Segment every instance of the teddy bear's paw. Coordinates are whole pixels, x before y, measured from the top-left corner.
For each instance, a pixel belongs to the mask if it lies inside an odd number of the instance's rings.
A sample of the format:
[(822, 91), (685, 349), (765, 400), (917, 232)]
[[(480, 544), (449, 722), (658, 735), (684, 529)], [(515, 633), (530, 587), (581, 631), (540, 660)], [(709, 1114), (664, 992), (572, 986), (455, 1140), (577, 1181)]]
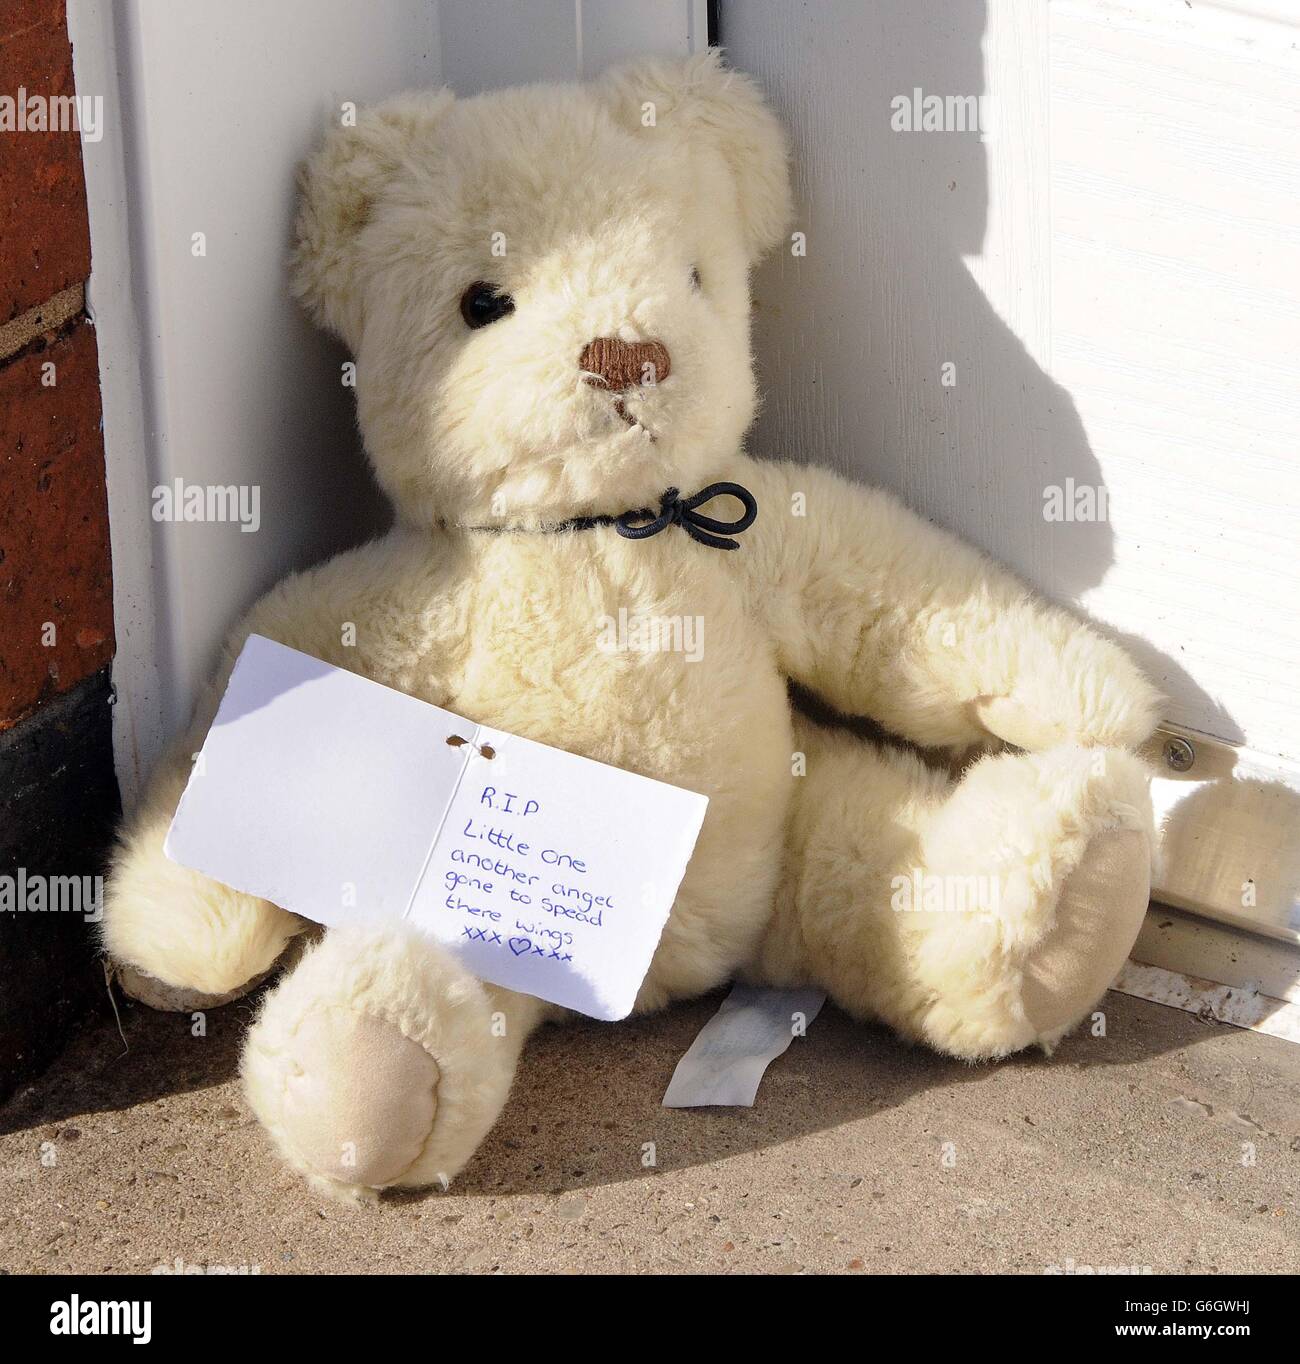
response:
[(108, 968), (112, 983), (128, 998), (151, 1009), (167, 1012), (205, 1011), (219, 1008), (245, 997), (262, 984), (275, 972), (290, 969), (297, 961), (307, 940), (306, 933), (293, 938), (271, 967), (231, 990), (220, 993), (210, 993), (168, 984), (134, 966), (109, 961)]
[(428, 939), (405, 926), (399, 928), (332, 930), (269, 995), (246, 1044), (242, 1071), (250, 1103), (285, 1159), (317, 1186), (343, 1196), (366, 1197), (385, 1187), (445, 1186), (466, 1163), (499, 1114), (509, 1090), (520, 1040), (509, 1036), (482, 985)]
[[(299, 1019), (290, 1049), (276, 1057), (250, 1051), (246, 1072), (254, 1106), (292, 1164), (347, 1193), (354, 1187), (377, 1189), (396, 1182), (417, 1163), (435, 1127), (440, 1069), (433, 1055), (389, 1018), (344, 1007), (326, 1007)], [(270, 1105), (258, 1081), (270, 1081), (280, 1088)], [(259, 1063), (272, 1073), (258, 1074)]]
[(254, 978), (244, 985), (220, 994), (211, 994), (170, 985), (135, 967), (110, 963), (109, 968), (113, 982), (129, 999), (158, 1011), (173, 1012), (205, 1011), (221, 1007), (245, 996), (270, 975), (269, 970)]
[(1147, 773), (1140, 761), (1126, 752), (1067, 745), (1046, 752), (984, 758), (967, 772), (925, 834), (926, 880), (959, 891), (941, 913), (918, 915), (910, 925), (918, 975), (932, 993), (923, 1013), (921, 1033), (941, 1050), (972, 1060), (996, 1058), (1035, 1044), (1049, 1051), (1095, 1005), (1122, 966), (1137, 936), (1149, 898), (1154, 837)]
[(992, 657), (1001, 657), (1009, 682), (1007, 693), (979, 695), (970, 704), (979, 725), (1001, 740), (1032, 752), (1067, 743), (1137, 750), (1155, 729), (1161, 710), (1161, 696), (1120, 648), (1084, 624), (1057, 617), (1052, 629), (1025, 628), (1040, 609), (1025, 601), (991, 633)]
[(1053, 926), (1027, 957), (1021, 972), (1021, 1007), (1039, 1045), (1049, 1052), (1094, 1007), (1121, 969), (1137, 937), (1149, 902), (1151, 858), (1147, 837), (1141, 830), (1114, 829), (1094, 834), (1073, 870), (1065, 878), (1057, 901)]
[(290, 945), (307, 927), (304, 921), (268, 902), (242, 893), (173, 862), (162, 851), (163, 828), (136, 831), (120, 851), (105, 888), (101, 937), (115, 977), (126, 994), (151, 1007), (167, 1010), (215, 1007), (248, 993), (278, 966)]

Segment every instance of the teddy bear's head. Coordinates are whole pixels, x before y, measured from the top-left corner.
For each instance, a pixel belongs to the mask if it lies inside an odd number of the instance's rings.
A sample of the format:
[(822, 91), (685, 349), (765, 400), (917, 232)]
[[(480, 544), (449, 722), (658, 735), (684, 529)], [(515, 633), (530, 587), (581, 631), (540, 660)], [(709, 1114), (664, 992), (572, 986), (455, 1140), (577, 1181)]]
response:
[(353, 350), (362, 435), (378, 476), (407, 521), (533, 524), (654, 505), (669, 485), (694, 492), (738, 445), (754, 414), (755, 392), (749, 345), (749, 268), (785, 232), (790, 200), (785, 139), (748, 78), (725, 69), (712, 51), (684, 61), (648, 61), (617, 69), (589, 85), (529, 87), (458, 100), (445, 91), (404, 96), (367, 111), (334, 132), (306, 166), (294, 266), (296, 291), (316, 317)]

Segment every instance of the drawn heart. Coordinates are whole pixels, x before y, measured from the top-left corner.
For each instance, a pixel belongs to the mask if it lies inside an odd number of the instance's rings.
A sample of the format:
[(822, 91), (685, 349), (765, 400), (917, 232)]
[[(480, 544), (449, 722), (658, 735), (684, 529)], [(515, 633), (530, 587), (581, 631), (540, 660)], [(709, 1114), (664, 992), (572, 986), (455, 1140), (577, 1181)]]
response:
[(526, 937), (513, 937), (508, 940), (508, 944), (512, 952), (517, 956), (530, 952), (532, 949), (532, 944), (530, 939)]

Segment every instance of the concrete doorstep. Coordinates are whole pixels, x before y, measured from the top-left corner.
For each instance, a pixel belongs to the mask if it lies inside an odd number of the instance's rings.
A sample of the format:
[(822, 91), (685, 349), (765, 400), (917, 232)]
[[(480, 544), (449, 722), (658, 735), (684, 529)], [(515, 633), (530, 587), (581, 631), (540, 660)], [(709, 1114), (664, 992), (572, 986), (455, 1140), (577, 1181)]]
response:
[(976, 1069), (906, 1045), (831, 1008), (767, 1072), (754, 1109), (666, 1110), (660, 1101), (677, 1060), (718, 1004), (717, 996), (623, 1025), (584, 1023), (545, 1029), (530, 1045), (506, 1114), (450, 1192), (387, 1196), (369, 1207), (327, 1202), (280, 1166), (243, 1102), (236, 1076), (240, 1039), (253, 1007), (248, 1000), (208, 1014), (206, 1037), (192, 1037), (190, 1016), (123, 1009), (124, 1042), (111, 1019), (78, 1035), (51, 1071), (0, 1110), (0, 1267), (16, 1273), (115, 1272), (202, 1266), (212, 1272), (279, 1274), (338, 1272), (1076, 1273), (1127, 1267), (1159, 1273), (1282, 1273), (1300, 1270), (1300, 1048), (1271, 1037), (1207, 1022), (1174, 1009), (1111, 993), (1105, 1001), (1105, 1037), (1080, 1032), (1049, 1059), (1034, 1055)]

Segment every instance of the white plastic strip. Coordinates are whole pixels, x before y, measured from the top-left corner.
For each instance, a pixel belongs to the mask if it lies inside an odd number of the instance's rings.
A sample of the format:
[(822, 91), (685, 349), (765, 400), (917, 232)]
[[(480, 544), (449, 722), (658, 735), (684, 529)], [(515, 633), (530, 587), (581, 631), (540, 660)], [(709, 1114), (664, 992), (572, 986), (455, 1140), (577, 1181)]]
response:
[(675, 1108), (710, 1106), (752, 1106), (767, 1065), (786, 1051), (795, 1036), (803, 1036), (825, 1002), (825, 993), (814, 988), (774, 989), (737, 984), (679, 1061), (663, 1101), (663, 1106)]

